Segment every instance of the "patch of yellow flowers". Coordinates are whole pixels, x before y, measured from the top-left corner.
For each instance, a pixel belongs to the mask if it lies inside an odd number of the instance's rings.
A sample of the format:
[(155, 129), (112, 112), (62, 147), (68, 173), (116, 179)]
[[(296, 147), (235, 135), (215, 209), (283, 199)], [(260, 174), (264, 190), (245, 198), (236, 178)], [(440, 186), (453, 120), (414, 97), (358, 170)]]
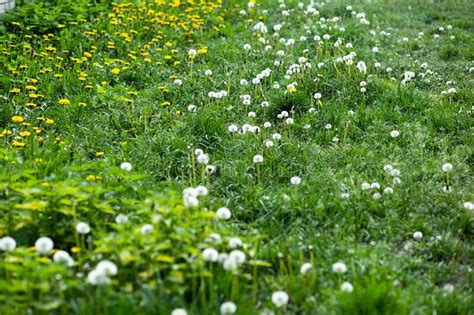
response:
[[(82, 97), (103, 93), (111, 80), (119, 79), (133, 65), (140, 64), (179, 69), (183, 62), (192, 62), (195, 56), (190, 60), (185, 53), (188, 47), (177, 47), (177, 39), (186, 38), (188, 44), (194, 44), (192, 34), (197, 30), (209, 25), (210, 30), (218, 31), (225, 26), (219, 23), (223, 20), (223, 14), (216, 12), (222, 5), (223, 0), (177, 0), (133, 1), (129, 0), (122, 2), (111, 2), (111, 10), (106, 17), (91, 21), (81, 18), (56, 25), (58, 33), (36, 34), (27, 28), (12, 39), (1, 44), (5, 72), (13, 84), (4, 91), (12, 104), (22, 104), (11, 118), (12, 128), (6, 127), (0, 134), (0, 138), (13, 137), (9, 142), (13, 147), (22, 148), (28, 144), (20, 140), (40, 133), (44, 130), (33, 122), (47, 125), (55, 123), (52, 119), (36, 116), (47, 108), (58, 105), (67, 110), (69, 104), (75, 107), (85, 107), (87, 103)], [(51, 84), (58, 84), (65, 87), (74, 86), (74, 93), (81, 96), (68, 98), (61, 97), (55, 101), (50, 99)], [(81, 50), (72, 51), (61, 47), (61, 38), (71, 36), (71, 32), (81, 38)], [(135, 102), (129, 96), (138, 96), (138, 91), (128, 91), (126, 95), (117, 98), (129, 104)], [(208, 47), (201, 46), (197, 51), (197, 55), (207, 55)], [(164, 107), (172, 106), (168, 100), (160, 104)], [(44, 136), (36, 138), (41, 145), (45, 140)], [(22, 27), (21, 22), (11, 22), (14, 26)], [(101, 68), (109, 69), (104, 73)], [(18, 124), (24, 129), (18, 130)], [(72, 94), (69, 90), (65, 94)], [(104, 156), (97, 153), (97, 157)]]

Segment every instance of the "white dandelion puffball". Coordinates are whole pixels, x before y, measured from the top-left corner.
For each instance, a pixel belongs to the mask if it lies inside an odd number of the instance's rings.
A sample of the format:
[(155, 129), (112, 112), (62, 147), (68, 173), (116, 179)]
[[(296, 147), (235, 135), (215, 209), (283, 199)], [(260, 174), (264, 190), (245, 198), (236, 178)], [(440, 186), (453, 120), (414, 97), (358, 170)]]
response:
[(72, 266), (74, 265), (74, 261), (71, 256), (67, 252), (62, 250), (58, 250), (53, 256), (53, 261), (60, 264), (65, 264), (68, 266)]
[(223, 220), (227, 220), (231, 218), (231, 211), (229, 209), (225, 207), (220, 207), (216, 212), (216, 214), (218, 218)]
[(446, 163), (442, 165), (442, 171), (445, 172), (451, 172), (453, 169), (453, 165), (450, 163)]
[(442, 290), (447, 293), (453, 293), (454, 291), (454, 285), (453, 285), (449, 283), (448, 283), (444, 285), (443, 284)]
[(197, 197), (197, 193), (195, 188), (191, 187), (188, 187), (183, 190), (183, 196), (186, 197)]
[(216, 170), (216, 166), (212, 165), (207, 165), (205, 170), (207, 174), (213, 174)]
[(213, 248), (207, 248), (202, 251), (202, 255), (205, 261), (214, 262), (216, 262), (218, 259), (219, 255), (218, 251)]
[(199, 155), (198, 154), (197, 159), (198, 163), (201, 164), (205, 165), (209, 163), (209, 156), (206, 154), (203, 153)]
[(197, 186), (195, 189), (197, 196), (206, 196), (208, 194), (208, 190), (207, 187), (200, 185), (201, 186)]
[(341, 286), (341, 290), (344, 292), (348, 292), (349, 293), (353, 291), (353, 286), (352, 284), (348, 282), (343, 282)]
[(337, 262), (333, 264), (332, 267), (333, 272), (341, 274), (347, 272), (347, 267), (344, 263), (340, 262)]
[(417, 231), (413, 233), (413, 238), (416, 240), (420, 240), (424, 237), (423, 236), (422, 232), (418, 231)]
[(232, 249), (234, 249), (242, 246), (243, 244), (242, 240), (240, 238), (236, 237), (232, 237), (228, 242), (228, 247)]
[(380, 184), (376, 182), (374, 184), (373, 182), (370, 186), (371, 189), (380, 189)]
[(270, 148), (274, 146), (274, 145), (273, 141), (269, 140), (265, 140), (264, 143), (264, 145), (268, 148)]
[(140, 233), (143, 235), (149, 235), (153, 230), (153, 225), (151, 224), (147, 224), (143, 225), (140, 229)]
[(273, 304), (278, 307), (282, 307), (288, 304), (289, 298), (288, 294), (284, 291), (277, 291), (273, 293), (271, 299)]
[(401, 133), (397, 130), (393, 130), (390, 132), (390, 136), (393, 138), (397, 138), (400, 134)]
[(232, 133), (234, 133), (238, 131), (238, 126), (234, 124), (232, 124), (228, 127), (228, 131)]
[(120, 225), (122, 225), (128, 222), (128, 216), (127, 216), (123, 214), (118, 214), (115, 219), (115, 222)]
[(277, 141), (281, 140), (282, 137), (281, 134), (277, 133), (275, 133), (272, 135), (272, 139), (274, 140), (278, 140)]
[(253, 158), (253, 163), (257, 164), (258, 163), (262, 163), (264, 160), (263, 156), (261, 155), (255, 155)]
[(463, 205), (466, 210), (470, 210), (470, 211), (474, 210), (474, 204), (471, 202), (464, 202), (464, 204)]
[(232, 302), (224, 302), (220, 307), (220, 313), (223, 314), (234, 314), (237, 310), (237, 306)]
[(89, 272), (87, 278), (87, 282), (92, 285), (104, 285), (110, 283), (110, 280), (108, 276), (104, 273), (96, 269), (93, 269), (93, 270)]
[(199, 205), (199, 200), (194, 196), (187, 196), (186, 198), (185, 196), (183, 203), (185, 207), (194, 207)]
[(300, 177), (298, 176), (295, 176), (291, 177), (290, 181), (292, 185), (297, 185), (301, 184), (301, 180), (302, 181)]
[(377, 200), (381, 198), (383, 196), (378, 192), (377, 192), (373, 194), (372, 197), (374, 200)]
[(106, 275), (107, 276), (113, 276), (117, 274), (118, 272), (117, 266), (112, 262), (108, 260), (102, 260), (104, 261), (100, 261), (98, 265), (96, 266), (96, 270)]
[(388, 164), (384, 166), (383, 170), (386, 172), (391, 173), (393, 170), (394, 169), (392, 165)]
[(37, 252), (41, 254), (47, 254), (53, 249), (54, 245), (53, 241), (48, 237), (40, 237), (35, 243), (35, 247)]
[(312, 264), (310, 263), (307, 263), (303, 264), (300, 268), (300, 273), (304, 275), (305, 274), (306, 274), (311, 270), (312, 266)]
[(128, 162), (123, 162), (122, 164), (121, 162), (120, 168), (125, 171), (131, 171), (132, 167), (132, 164)]
[(181, 308), (176, 308), (178, 309), (174, 309), (171, 313), (171, 315), (186, 315), (188, 314), (186, 310)]
[(204, 153), (202, 149), (197, 148), (197, 149), (194, 150), (194, 154), (197, 156), (199, 156), (203, 154)]
[(194, 56), (193, 57), (197, 55), (197, 51), (195, 49), (191, 49), (188, 51), (188, 55), (190, 56)]
[(238, 268), (238, 264), (235, 260), (228, 258), (228, 255), (227, 258), (223, 261), (222, 265), (223, 265), (224, 270), (231, 271), (236, 270)]
[(79, 222), (76, 226), (76, 231), (80, 234), (88, 234), (90, 232), (91, 228), (90, 228), (89, 224), (88, 224), (84, 222)]
[(234, 251), (230, 252), (228, 259), (230, 259), (234, 261), (234, 262), (238, 264), (242, 264), (246, 261), (246, 257), (245, 253), (239, 250), (232, 250)]
[(11, 251), (15, 249), (17, 245), (15, 239), (11, 238), (13, 237), (6, 236), (0, 239), (0, 250), (5, 251)]

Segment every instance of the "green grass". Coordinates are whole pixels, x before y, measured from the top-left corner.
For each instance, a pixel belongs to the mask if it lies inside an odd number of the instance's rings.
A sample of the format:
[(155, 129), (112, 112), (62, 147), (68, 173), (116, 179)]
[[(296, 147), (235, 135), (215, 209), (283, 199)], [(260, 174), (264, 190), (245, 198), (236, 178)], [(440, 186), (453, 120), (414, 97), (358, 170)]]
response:
[[(98, 1), (61, 2), (21, 3), (16, 10), (0, 17), (1, 64), (5, 66), (0, 73), (0, 151), (0, 236), (14, 237), (18, 248), (0, 252), (0, 314), (169, 314), (175, 308), (185, 308), (189, 314), (218, 314), (222, 302), (234, 301), (238, 314), (467, 314), (473, 313), (474, 211), (464, 203), (474, 201), (472, 116), (473, 92), (474, 23), (467, 13), (474, 10), (471, 1), (332, 1), (314, 5), (320, 14), (313, 17), (297, 6), (299, 1), (286, 0), (284, 9), (274, 0), (258, 1), (257, 8), (248, 10), (245, 1), (227, 1), (221, 6), (211, 7), (196, 0), (195, 5), (183, 4), (179, 7), (127, 0), (122, 6)], [(247, 261), (231, 272), (221, 262), (205, 262), (201, 252), (209, 246), (224, 254), (232, 251), (227, 242), (239, 236)], [(108, 285), (91, 285), (87, 277), (104, 258), (115, 263), (119, 270)], [(199, 206), (184, 207), (183, 189), (203, 184), (209, 193), (199, 198)], [(41, 235), (53, 239), (55, 249), (42, 256), (32, 247)], [(188, 7), (203, 21), (192, 33), (181, 25), (170, 25), (175, 17), (181, 22), (190, 21)], [(198, 163), (194, 149), (203, 149), (216, 169), (211, 175)], [(53, 261), (54, 250), (67, 250), (75, 261), (73, 267)], [(312, 66), (285, 78), (286, 70), (303, 56)], [(287, 306), (278, 307), (272, 303), (272, 292), (284, 290), (290, 296)], [(230, 124), (259, 126), (260, 132), (230, 133)], [(218, 220), (214, 213), (223, 206), (232, 211), (231, 220)], [(255, 87), (251, 80), (268, 67), (272, 74)], [(77, 222), (88, 222), (92, 230), (84, 236), (76, 231)], [(269, 29), (265, 35), (251, 30), (260, 19)], [(208, 92), (225, 90), (229, 95), (219, 100), (209, 98)], [(344, 262), (348, 272), (339, 274), (332, 271), (335, 262)], [(371, 23), (366, 26), (345, 7), (349, 5)], [(352, 66), (335, 61), (355, 51)], [(191, 63), (187, 51), (207, 47)], [(405, 84), (401, 82), (406, 71), (415, 71), (415, 78)], [(284, 110), (294, 121), (293, 125), (277, 117)], [(223, 243), (212, 243), (210, 233), (220, 233)], [(331, 35), (320, 47), (313, 36)], [(360, 60), (367, 64), (367, 74), (361, 73), (356, 66)], [(119, 213), (128, 217), (127, 224), (115, 223)], [(300, 267), (310, 261), (310, 272), (301, 275)], [(265, 158), (261, 165), (251, 162), (257, 153)], [(353, 292), (343, 292), (341, 284), (351, 282)], [(280, 42), (280, 38), (296, 40), (289, 48)], [(131, 172), (119, 168), (122, 162), (131, 162)], [(287, 92), (287, 84), (297, 82), (295, 93)], [(378, 183), (379, 188), (363, 189), (364, 183)], [(387, 164), (400, 171), (399, 175), (384, 170)], [(271, 47), (267, 52), (259, 38), (265, 37)], [(441, 170), (445, 162), (454, 165), (451, 172)], [(290, 178), (300, 176), (301, 184), (291, 185)], [(243, 104), (242, 95), (251, 95), (250, 105)], [(172, 15), (165, 23), (156, 12)], [(152, 231), (144, 234), (142, 226), (152, 224)], [(12, 116), (21, 116), (25, 122), (13, 122)], [(283, 24), (276, 37), (273, 25)], [(360, 92), (361, 81), (366, 81), (366, 92)], [(69, 105), (58, 105), (60, 99), (70, 100)], [(422, 239), (414, 239), (414, 232), (422, 232)], [(281, 49), (286, 53), (281, 59), (275, 54)], [(313, 96), (318, 91), (322, 96), (319, 103)], [(400, 131), (398, 138), (391, 137), (392, 130)], [(266, 140), (273, 140), (273, 147), (265, 147)], [(248, 53), (243, 48), (246, 43), (253, 47)], [(112, 23), (115, 10), (119, 24)], [(44, 97), (32, 98), (31, 91)], [(268, 100), (268, 109), (259, 105)], [(213, 70), (209, 78), (203, 72)]]

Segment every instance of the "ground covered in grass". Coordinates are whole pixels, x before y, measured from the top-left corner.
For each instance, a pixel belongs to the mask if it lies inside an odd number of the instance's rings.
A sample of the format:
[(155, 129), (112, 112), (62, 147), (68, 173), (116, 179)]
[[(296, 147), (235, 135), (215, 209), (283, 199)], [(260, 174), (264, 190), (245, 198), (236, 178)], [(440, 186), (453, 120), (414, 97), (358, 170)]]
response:
[(471, 314), (474, 310), (473, 286), (474, 232), (473, 130), (474, 22), (467, 12), (474, 12), (472, 1), (301, 1), (285, 0), (239, 1), (173, 0), (139, 1), (21, 1), (15, 10), (0, 16), (0, 314)]

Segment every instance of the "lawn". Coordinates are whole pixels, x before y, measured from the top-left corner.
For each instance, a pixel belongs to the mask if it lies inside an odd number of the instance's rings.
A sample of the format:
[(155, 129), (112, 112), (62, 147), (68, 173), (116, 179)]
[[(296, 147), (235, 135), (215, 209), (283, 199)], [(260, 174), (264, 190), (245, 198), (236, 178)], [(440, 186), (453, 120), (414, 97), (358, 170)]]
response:
[(302, 0), (126, 0), (114, 2), (102, 0), (21, 1), (0, 19), (0, 314), (243, 314), (474, 314), (474, 184), (473, 175), (474, 45), (474, 2), (467, 0), (316, 1)]

